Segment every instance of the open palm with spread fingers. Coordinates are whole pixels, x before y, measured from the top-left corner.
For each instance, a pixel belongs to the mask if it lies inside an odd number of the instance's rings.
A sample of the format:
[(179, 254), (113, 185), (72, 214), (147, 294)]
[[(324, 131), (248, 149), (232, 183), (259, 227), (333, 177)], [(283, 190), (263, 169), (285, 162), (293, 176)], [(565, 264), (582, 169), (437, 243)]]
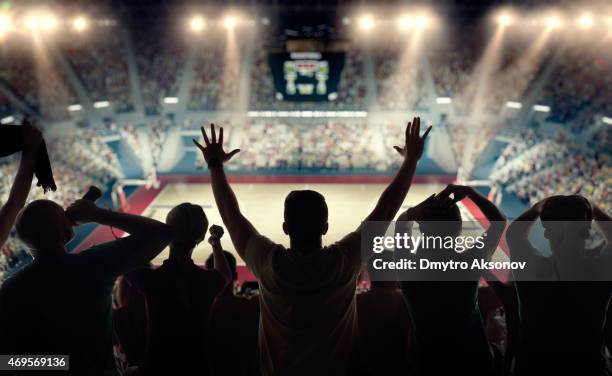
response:
[(420, 117), (415, 117), (412, 122), (409, 122), (406, 128), (405, 135), (405, 144), (403, 148), (398, 146), (394, 146), (394, 149), (401, 155), (405, 158), (411, 157), (412, 158), (419, 159), (423, 153), (424, 145), (425, 140), (433, 127), (429, 126), (422, 137), (420, 137)]
[(217, 139), (215, 124), (210, 124), (210, 133), (211, 135), (210, 140), (203, 126), (201, 130), (205, 146), (202, 145), (193, 139), (194, 144), (199, 148), (203, 155), (206, 162), (209, 163), (213, 160), (217, 160), (222, 163), (224, 163), (231, 159), (234, 155), (241, 151), (239, 149), (235, 149), (227, 153), (223, 150), (223, 137), (224, 139), (223, 127), (219, 127), (219, 135)]

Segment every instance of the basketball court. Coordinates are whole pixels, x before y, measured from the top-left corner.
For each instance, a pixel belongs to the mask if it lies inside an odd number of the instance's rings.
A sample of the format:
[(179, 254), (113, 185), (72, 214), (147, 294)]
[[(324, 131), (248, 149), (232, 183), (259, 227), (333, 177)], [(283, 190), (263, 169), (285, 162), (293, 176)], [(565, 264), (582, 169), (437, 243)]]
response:
[[(242, 211), (260, 233), (279, 243), (288, 246), (288, 238), (282, 231), (284, 197), (292, 190), (312, 189), (324, 195), (329, 208), (329, 232), (323, 237), (324, 244), (330, 244), (340, 239), (349, 232), (354, 231), (374, 207), (378, 199), (388, 183), (389, 178), (375, 177), (358, 178), (352, 177), (328, 177), (322, 176), (302, 177), (269, 177), (265, 178), (237, 177), (230, 178)], [(161, 178), (162, 184), (158, 189), (142, 187), (128, 198), (127, 211), (136, 214), (140, 214), (162, 221), (173, 207), (183, 202), (188, 202), (200, 205), (204, 208), (210, 224), (223, 225), (214, 200), (212, 188), (206, 176)], [(401, 210), (404, 210), (419, 203), (434, 193), (440, 192), (446, 185), (446, 179), (413, 183)], [(113, 235), (108, 228), (100, 226), (76, 248), (79, 250), (112, 239)], [(464, 221), (480, 221), (483, 217), (471, 202), (465, 201), (459, 204)], [(197, 264), (203, 264), (211, 252), (210, 245), (205, 241), (196, 247), (192, 257)], [(237, 254), (227, 232), (222, 241), (224, 249), (234, 254), (242, 273), (244, 263)], [(494, 262), (508, 260), (504, 251), (500, 248), (493, 257)], [(165, 250), (153, 260), (153, 264), (161, 264), (168, 256), (168, 249)]]

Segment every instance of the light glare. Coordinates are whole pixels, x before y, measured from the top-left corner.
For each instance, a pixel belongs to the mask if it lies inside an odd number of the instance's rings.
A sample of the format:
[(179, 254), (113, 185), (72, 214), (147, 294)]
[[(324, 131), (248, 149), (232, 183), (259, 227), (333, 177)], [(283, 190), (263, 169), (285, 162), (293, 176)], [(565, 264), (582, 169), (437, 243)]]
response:
[(193, 17), (190, 22), (190, 26), (191, 30), (196, 31), (196, 32), (201, 31), (204, 27), (204, 21), (202, 17), (198, 16), (194, 17)]
[(80, 32), (85, 30), (88, 26), (88, 22), (86, 18), (82, 16), (78, 16), (80, 17), (76, 17), (72, 22), (73, 29)]
[(237, 20), (235, 17), (231, 16), (227, 16), (223, 21), (223, 26), (228, 29), (233, 29), (237, 24)]
[(501, 26), (506, 26), (511, 24), (513, 20), (512, 16), (510, 14), (506, 13), (502, 13), (498, 15), (497, 20), (498, 24)]
[(547, 27), (551, 29), (555, 29), (561, 26), (562, 22), (561, 21), (558, 17), (554, 16), (551, 16), (547, 18), (546, 23)]
[(592, 17), (588, 14), (584, 14), (578, 19), (578, 23), (581, 28), (586, 29), (587, 29), (593, 26), (594, 22)]
[(7, 15), (0, 15), (0, 36), (10, 31), (11, 27), (11, 18)]
[(374, 26), (374, 21), (372, 17), (368, 15), (364, 16), (362, 16), (359, 20), (359, 26), (362, 30), (367, 31), (371, 30)]
[(398, 22), (400, 29), (406, 30), (410, 28), (412, 26), (412, 22), (411, 18), (407, 15), (403, 15), (398, 21)]

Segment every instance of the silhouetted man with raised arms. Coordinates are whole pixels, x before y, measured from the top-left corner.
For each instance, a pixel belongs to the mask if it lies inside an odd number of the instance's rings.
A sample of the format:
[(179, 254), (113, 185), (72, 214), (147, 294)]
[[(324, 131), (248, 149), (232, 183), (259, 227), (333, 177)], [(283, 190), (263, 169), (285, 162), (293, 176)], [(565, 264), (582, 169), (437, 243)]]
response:
[[(478, 305), (478, 284), (483, 272), (473, 269), (455, 272), (431, 271), (421, 280), (400, 281), (400, 285), (407, 304), (412, 325), (414, 356), (417, 375), (444, 375), (449, 374), (482, 375), (492, 375), (495, 371), (492, 351), (487, 340), (482, 317)], [(472, 247), (459, 254), (455, 249), (418, 249), (415, 255), (431, 261), (467, 261), (469, 266), (476, 259), (489, 260), (496, 249), (505, 228), (506, 218), (496, 206), (471, 187), (451, 184), (436, 196), (431, 197), (400, 215), (396, 228), (397, 233), (412, 233), (412, 222), (416, 221), (419, 225), (420, 230), (425, 236), (456, 237), (462, 235), (462, 218), (456, 202), (469, 198), (482, 212), (489, 223), (484, 236), (482, 247)]]
[[(520, 317), (520, 342), (516, 358), (515, 375), (567, 374), (598, 375), (609, 374), (608, 360), (604, 350), (606, 316), (612, 290), (609, 282), (612, 275), (612, 224), (610, 216), (581, 196), (553, 196), (539, 202), (519, 216), (509, 227), (506, 236), (513, 260), (526, 262), (526, 270), (514, 271), (515, 283), (519, 299)], [(536, 249), (528, 238), (530, 233), (538, 218), (542, 223), (545, 237), (550, 245), (550, 255), (546, 256)], [(592, 249), (588, 249), (586, 243), (590, 235), (592, 221), (606, 242)]]
[[(16, 228), (19, 236), (31, 249), (34, 261), (5, 282), (0, 289), (0, 354), (13, 354), (70, 355), (70, 371), (60, 374), (79, 375), (101, 375), (116, 374), (112, 348), (112, 314), (111, 293), (116, 277), (148, 262), (166, 247), (172, 238), (172, 232), (169, 226), (148, 218), (127, 214), (118, 213), (99, 208), (92, 201), (78, 200), (66, 210), (54, 202), (46, 200), (38, 200), (31, 203), (22, 210), (17, 220)], [(111, 226), (130, 234), (130, 236), (95, 246), (77, 254), (66, 253), (65, 245), (74, 237), (74, 225), (89, 222)]]
[[(215, 126), (211, 125), (211, 140), (202, 128), (205, 146), (195, 143), (200, 148), (209, 167), (213, 191), (218, 209), (231, 237), (236, 250), (259, 280), (261, 315), (259, 341), (259, 354), (262, 372), (264, 376), (335, 375), (348, 375), (355, 344), (357, 324), (355, 288), (361, 265), (360, 242), (360, 228), (330, 246), (322, 247), (322, 236), (328, 231), (327, 206), (322, 195), (313, 191), (293, 191), (286, 197), (283, 230), (290, 237), (290, 248), (286, 249), (259, 234), (252, 224), (241, 213), (237, 200), (227, 180), (223, 165), (240, 150), (223, 151), (223, 128), (219, 128), (219, 136), (217, 140)], [(416, 118), (407, 126), (405, 146), (395, 148), (404, 158), (401, 168), (389, 186), (385, 190), (366, 221), (389, 221), (394, 218), (409, 189), (429, 129), (420, 138), (420, 119)]]

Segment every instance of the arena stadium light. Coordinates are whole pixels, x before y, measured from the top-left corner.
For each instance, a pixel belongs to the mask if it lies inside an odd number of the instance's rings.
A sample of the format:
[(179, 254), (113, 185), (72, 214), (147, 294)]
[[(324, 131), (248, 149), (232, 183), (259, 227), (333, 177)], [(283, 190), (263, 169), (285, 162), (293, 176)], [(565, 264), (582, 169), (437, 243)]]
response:
[(522, 108), (522, 104), (519, 102), (513, 101), (509, 101), (507, 102), (506, 103), (506, 107), (513, 109), (518, 109)]
[(197, 32), (198, 32), (204, 29), (205, 25), (205, 23), (204, 19), (200, 16), (194, 16), (190, 21), (190, 27), (192, 31)]
[(169, 104), (175, 104), (179, 103), (179, 98), (177, 97), (165, 97), (163, 100), (164, 103)]
[(417, 18), (416, 23), (417, 27), (423, 29), (429, 26), (431, 22), (431, 18), (427, 15), (423, 14)]
[(15, 117), (13, 116), (8, 116), (1, 119), (0, 120), (0, 124), (9, 124), (15, 121)]
[(67, 108), (69, 112), (74, 112), (81, 111), (82, 109), (82, 105), (78, 104), (72, 104), (74, 105), (69, 105)]
[(560, 18), (556, 16), (549, 16), (546, 20), (546, 26), (550, 29), (554, 29), (559, 28), (562, 24), (562, 22)]
[(496, 18), (497, 23), (501, 26), (506, 26), (510, 25), (513, 21), (514, 20), (511, 14), (507, 12), (503, 12), (499, 14), (498, 14)]
[(94, 108), (106, 108), (110, 106), (110, 105), (109, 101), (96, 101), (98, 102), (94, 102)]
[(0, 14), (0, 37), (10, 31), (12, 23), (12, 21), (9, 15), (5, 14)]
[(609, 125), (612, 125), (612, 119), (611, 117), (603, 116), (602, 118), (602, 122)]
[(365, 15), (361, 17), (360, 16), (358, 23), (360, 29), (367, 32), (373, 29), (375, 25), (375, 22), (371, 15)]
[(545, 105), (541, 105), (537, 104), (533, 106), (533, 110), (537, 112), (542, 112), (546, 113), (550, 112), (551, 109), (550, 106)]
[(577, 22), (580, 27), (584, 29), (588, 29), (592, 27), (594, 23), (594, 21), (590, 14), (585, 13), (579, 17)]
[(88, 21), (85, 17), (81, 16), (78, 16), (72, 20), (72, 27), (75, 31), (80, 32), (81, 32), (85, 31), (88, 27)]
[(238, 23), (238, 21), (236, 17), (234, 16), (228, 15), (230, 16), (226, 16), (223, 20), (223, 26), (227, 29), (232, 29), (236, 27)]
[(437, 97), (436, 99), (436, 103), (441, 104), (450, 104), (452, 101), (453, 100), (449, 97)]

